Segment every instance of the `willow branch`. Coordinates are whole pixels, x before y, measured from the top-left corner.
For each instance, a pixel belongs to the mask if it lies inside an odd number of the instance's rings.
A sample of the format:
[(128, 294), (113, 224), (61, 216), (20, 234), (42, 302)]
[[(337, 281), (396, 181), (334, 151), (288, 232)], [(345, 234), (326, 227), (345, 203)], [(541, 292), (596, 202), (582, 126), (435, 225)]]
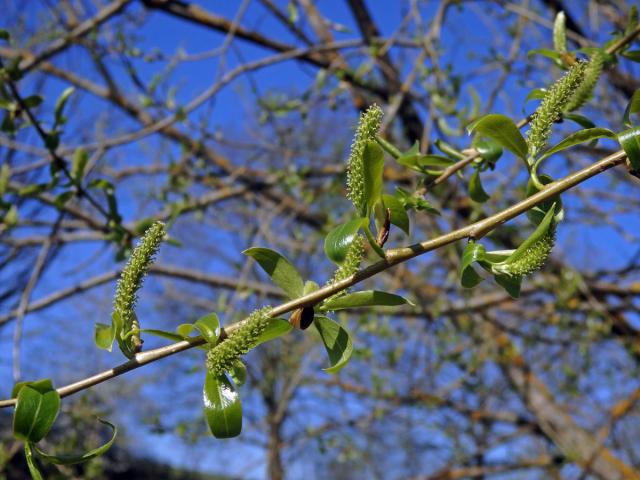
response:
[[(620, 150), (583, 169), (545, 186), (543, 190), (519, 202), (504, 210), (484, 219), (438, 237), (409, 246), (386, 251), (386, 258), (338, 282), (326, 286), (310, 294), (274, 307), (271, 312), (271, 317), (277, 317), (301, 307), (315, 304), (337, 293), (363, 281), (400, 263), (465, 238), (477, 238), (532, 208), (601, 173), (623, 163), (626, 158), (624, 151)], [(59, 388), (58, 393), (63, 397), (73, 394), (147, 364), (203, 344), (205, 340), (200, 337), (194, 337), (159, 348), (136, 354), (134, 358), (120, 365), (74, 383)], [(229, 326), (222, 330), (221, 341), (242, 325), (244, 320)], [(0, 409), (15, 405), (15, 399), (0, 400)]]

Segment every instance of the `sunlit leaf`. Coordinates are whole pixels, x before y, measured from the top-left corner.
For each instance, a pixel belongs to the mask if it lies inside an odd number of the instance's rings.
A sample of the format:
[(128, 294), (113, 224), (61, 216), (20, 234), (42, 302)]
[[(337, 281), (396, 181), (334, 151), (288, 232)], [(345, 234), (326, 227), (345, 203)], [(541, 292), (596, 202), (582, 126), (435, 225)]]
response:
[(538, 163), (548, 157), (558, 152), (566, 149), (578, 144), (587, 142), (601, 138), (614, 138), (616, 137), (615, 133), (608, 129), (604, 128), (591, 128), (589, 129), (581, 130), (570, 135), (553, 147), (548, 150), (538, 159)]
[(515, 124), (510, 118), (500, 114), (489, 114), (475, 121), (467, 127), (470, 133), (475, 132), (493, 139), (503, 147), (509, 150), (519, 157), (524, 158), (527, 154), (527, 145), (524, 138)]
[(472, 266), (473, 263), (477, 261), (483, 260), (486, 252), (485, 247), (481, 244), (469, 241), (467, 244), (463, 252), (459, 272), (459, 276), (462, 287), (467, 288), (473, 288), (482, 281), (482, 277), (476, 272)]
[(98, 418), (99, 421), (105, 425), (109, 426), (112, 430), (110, 439), (105, 443), (99, 447), (96, 448), (82, 454), (74, 455), (53, 455), (45, 453), (34, 444), (34, 449), (38, 455), (49, 462), (60, 465), (71, 465), (85, 462), (106, 453), (112, 445), (117, 435), (117, 427), (108, 421)]
[(367, 220), (363, 218), (359, 218), (350, 221), (344, 224), (339, 225), (329, 232), (325, 238), (324, 245), (324, 250), (327, 257), (335, 263), (340, 264), (344, 261), (349, 247), (360, 229)]
[(636, 173), (640, 173), (640, 127), (635, 127), (618, 134), (618, 140), (626, 154), (630, 164), (632, 172)]
[(401, 296), (381, 291), (371, 290), (363, 291), (350, 293), (331, 299), (326, 300), (321, 306), (321, 310), (327, 311), (361, 307), (376, 306), (396, 306), (406, 304), (412, 304), (408, 300)]
[(472, 200), (476, 202), (481, 203), (486, 202), (490, 197), (486, 192), (483, 187), (480, 179), (479, 170), (476, 169), (472, 175), (469, 181), (469, 194)]
[(314, 324), (320, 335), (328, 354), (331, 367), (323, 369), (329, 373), (336, 373), (344, 367), (348, 363), (353, 351), (352, 341), (349, 332), (336, 322), (329, 318), (324, 316), (316, 316)]
[(60, 408), (60, 397), (49, 379), (36, 381), (23, 384), (17, 393), (17, 398), (15, 410), (13, 418), (13, 431), (16, 438), (28, 442), (38, 442), (48, 433), (56, 419)]
[(271, 278), (274, 283), (279, 287), (292, 299), (298, 298), (303, 295), (304, 283), (296, 268), (282, 255), (277, 252), (267, 248), (260, 248), (254, 247), (246, 250), (242, 253), (255, 259), (262, 268)]
[(286, 320), (281, 318), (271, 318), (266, 328), (256, 341), (255, 346), (260, 344), (271, 340), (284, 335), (290, 332), (293, 328), (290, 323)]
[(237, 436), (241, 433), (242, 425), (242, 408), (239, 395), (233, 383), (224, 375), (217, 377), (207, 371), (203, 389), (203, 400), (205, 416), (211, 433), (217, 438), (229, 438)]

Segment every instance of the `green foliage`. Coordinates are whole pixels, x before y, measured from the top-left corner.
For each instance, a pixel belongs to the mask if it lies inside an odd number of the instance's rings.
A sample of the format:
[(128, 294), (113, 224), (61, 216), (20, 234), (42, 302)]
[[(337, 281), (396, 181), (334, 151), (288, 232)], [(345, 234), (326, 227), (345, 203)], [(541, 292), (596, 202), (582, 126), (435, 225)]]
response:
[(478, 119), (467, 127), (469, 133), (477, 133), (490, 138), (496, 142), (501, 146), (509, 150), (517, 156), (521, 158), (526, 158), (528, 148), (526, 141), (513, 121), (509, 118), (500, 114), (489, 114)]
[(207, 370), (203, 388), (204, 412), (207, 423), (212, 434), (217, 438), (223, 439), (237, 436), (241, 433), (242, 425), (242, 408), (239, 395), (233, 383), (224, 374), (216, 375)]
[(294, 266), (283, 256), (277, 252), (266, 248), (259, 248), (255, 247), (246, 250), (242, 253), (255, 259), (265, 272), (270, 276), (274, 283), (284, 291), (289, 298), (293, 299), (303, 296), (304, 283), (300, 275)]
[(326, 372), (335, 374), (341, 370), (348, 362), (353, 352), (353, 346), (351, 336), (348, 331), (335, 321), (325, 316), (315, 316), (314, 325), (320, 335), (329, 357), (330, 367), (324, 369)]
[(340, 297), (331, 298), (323, 302), (319, 309), (322, 311), (332, 311), (351, 308), (377, 306), (396, 306), (411, 303), (401, 296), (385, 292), (372, 290), (367, 290), (346, 294)]

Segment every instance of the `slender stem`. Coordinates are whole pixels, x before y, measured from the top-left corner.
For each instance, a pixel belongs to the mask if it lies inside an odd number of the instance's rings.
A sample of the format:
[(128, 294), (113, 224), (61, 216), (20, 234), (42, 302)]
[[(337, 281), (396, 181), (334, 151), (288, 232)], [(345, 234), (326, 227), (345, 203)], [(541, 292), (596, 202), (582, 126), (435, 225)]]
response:
[[(436, 238), (405, 247), (387, 250), (386, 258), (336, 283), (326, 286), (312, 293), (277, 306), (270, 312), (273, 318), (305, 306), (314, 305), (334, 294), (401, 263), (420, 255), (468, 237), (476, 238), (512, 219), (539, 204), (571, 188), (592, 177), (623, 163), (626, 158), (624, 151), (620, 150), (579, 171), (545, 186), (543, 190), (491, 216)], [(147, 364), (206, 343), (200, 336), (159, 348), (136, 354), (134, 358), (113, 368), (62, 387), (57, 390), (61, 397), (68, 396)], [(224, 338), (241, 326), (247, 320), (243, 320), (224, 328), (220, 338)], [(0, 409), (15, 405), (15, 399), (0, 400)]]

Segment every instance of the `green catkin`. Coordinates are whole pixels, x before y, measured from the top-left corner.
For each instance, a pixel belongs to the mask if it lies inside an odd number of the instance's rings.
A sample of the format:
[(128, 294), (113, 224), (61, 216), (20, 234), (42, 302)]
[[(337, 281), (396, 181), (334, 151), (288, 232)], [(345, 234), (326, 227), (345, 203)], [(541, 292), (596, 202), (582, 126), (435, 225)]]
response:
[(594, 54), (588, 63), (584, 72), (584, 78), (582, 82), (578, 87), (571, 98), (565, 109), (565, 111), (569, 112), (577, 110), (587, 103), (591, 97), (603, 69), (604, 57), (604, 53), (598, 50)]
[[(134, 308), (137, 301), (137, 291), (141, 288), (144, 278), (165, 235), (165, 228), (163, 222), (154, 222), (147, 230), (133, 251), (118, 281), (113, 304), (113, 313), (119, 315), (122, 323), (121, 337), (127, 334), (134, 328), (139, 328), (138, 321), (134, 312)], [(134, 353), (141, 346), (139, 335), (133, 335), (127, 340)]]
[(531, 122), (531, 126), (526, 139), (530, 157), (535, 157), (545, 146), (550, 135), (553, 123), (560, 119), (562, 113), (566, 108), (575, 93), (580, 86), (584, 79), (585, 69), (589, 63), (581, 61), (575, 63), (566, 75), (555, 82), (546, 94), (537, 110), (535, 111)]
[[(358, 271), (361, 262), (364, 256), (365, 251), (364, 247), (365, 241), (362, 235), (357, 235), (354, 238), (346, 253), (344, 262), (340, 265), (329, 282), (327, 282), (327, 285), (332, 285), (350, 276)], [(343, 290), (328, 298), (328, 300), (344, 295), (347, 290)]]
[(355, 136), (351, 147), (351, 151), (348, 162), (347, 177), (348, 195), (357, 211), (361, 212), (365, 210), (364, 165), (363, 156), (365, 147), (369, 141), (374, 141), (380, 127), (382, 117), (383, 113), (380, 107), (374, 104), (361, 114)]
[(272, 307), (268, 306), (261, 309), (255, 310), (242, 325), (225, 340), (212, 348), (207, 352), (206, 365), (209, 372), (214, 376), (221, 376), (231, 368), (235, 360), (253, 348), (255, 343), (268, 326)]
[(555, 242), (556, 226), (551, 226), (548, 231), (525, 252), (523, 256), (514, 262), (503, 267), (503, 272), (513, 276), (525, 276), (533, 273), (541, 269), (546, 262), (553, 248)]

